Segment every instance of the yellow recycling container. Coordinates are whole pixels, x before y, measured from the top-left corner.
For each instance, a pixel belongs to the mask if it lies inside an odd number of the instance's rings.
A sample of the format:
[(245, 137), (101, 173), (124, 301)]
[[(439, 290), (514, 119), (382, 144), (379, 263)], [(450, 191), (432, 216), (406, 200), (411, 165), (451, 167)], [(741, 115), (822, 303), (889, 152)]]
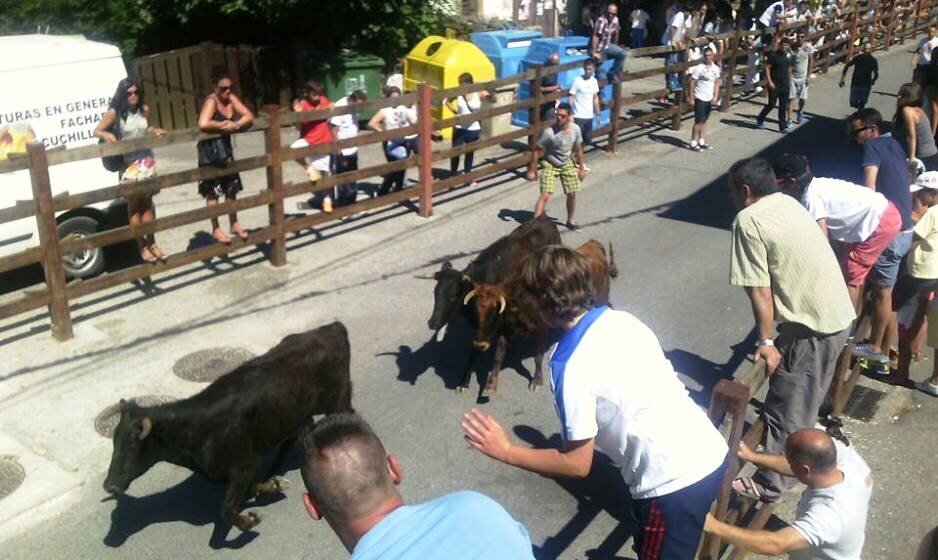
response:
[[(427, 37), (418, 43), (404, 59), (404, 92), (415, 92), (421, 82), (426, 82), (435, 90), (459, 87), (459, 76), (468, 72), (476, 83), (495, 80), (495, 67), (486, 55), (475, 45), (469, 42), (434, 35)], [(451, 118), (454, 114), (441, 104), (432, 107), (431, 114), (435, 120)], [(452, 138), (452, 128), (441, 131), (444, 138)]]

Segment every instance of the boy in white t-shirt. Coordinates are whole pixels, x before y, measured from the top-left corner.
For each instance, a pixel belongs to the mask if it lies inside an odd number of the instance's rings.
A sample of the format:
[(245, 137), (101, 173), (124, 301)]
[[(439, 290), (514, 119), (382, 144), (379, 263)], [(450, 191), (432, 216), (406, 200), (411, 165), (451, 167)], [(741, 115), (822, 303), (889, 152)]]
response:
[(785, 455), (768, 455), (754, 452), (741, 442), (738, 454), (740, 458), (785, 476), (793, 477), (807, 486), (796, 508), (796, 517), (789, 527), (776, 531), (746, 529), (727, 524), (708, 514), (705, 530), (739, 548), (764, 555), (777, 556), (788, 553), (791, 559), (836, 560), (860, 560), (865, 537), (865, 528), (872, 487), (871, 470), (854, 449), (834, 440), (821, 429), (804, 429), (791, 434), (786, 443)]
[(569, 90), (569, 101), (573, 109), (573, 120), (579, 126), (582, 136), (584, 146), (591, 144), (592, 132), (596, 118), (600, 113), (599, 87), (595, 75), (596, 63), (591, 59), (586, 59), (583, 66), (583, 74), (574, 79)]
[(692, 559), (696, 553), (704, 521), (721, 483), (727, 451), (726, 442), (702, 409), (695, 404), (664, 354), (654, 333), (628, 312), (593, 306), (589, 268), (584, 258), (571, 248), (556, 245), (543, 248), (526, 265), (521, 278), (526, 288), (537, 300), (541, 318), (548, 324), (566, 331), (550, 357), (551, 384), (564, 442), (560, 449), (534, 449), (515, 445), (495, 418), (475, 409), (464, 416), (462, 426), (469, 443), (493, 459), (544, 475), (583, 478), (590, 473), (595, 448), (603, 452), (617, 465), (631, 493), (631, 503), (638, 527), (634, 540), (638, 558)]
[[(358, 114), (354, 112), (349, 112), (344, 114), (331, 117), (329, 121), (329, 126), (336, 141), (341, 141), (357, 137), (359, 132), (358, 125)], [(333, 155), (332, 172), (337, 175), (354, 171), (358, 169), (358, 147), (342, 148), (338, 153)], [(357, 183), (353, 181), (333, 188), (335, 200), (338, 206), (348, 205), (355, 202), (357, 195)], [(338, 108), (365, 102), (368, 98), (363, 90), (356, 90), (339, 100), (333, 105)]]
[(694, 109), (695, 118), (691, 136), (690, 149), (698, 152), (711, 148), (704, 138), (706, 126), (712, 107), (713, 101), (719, 98), (721, 69), (714, 61), (715, 51), (708, 46), (703, 51), (703, 62), (691, 68), (688, 73), (690, 94), (688, 97), (689, 103)]

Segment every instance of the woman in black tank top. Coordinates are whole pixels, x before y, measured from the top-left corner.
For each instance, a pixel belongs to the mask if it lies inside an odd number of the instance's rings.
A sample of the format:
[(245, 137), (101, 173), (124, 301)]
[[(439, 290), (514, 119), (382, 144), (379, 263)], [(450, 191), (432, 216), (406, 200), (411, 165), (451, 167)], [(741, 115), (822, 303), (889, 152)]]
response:
[[(214, 81), (215, 85), (214, 90), (204, 101), (199, 118), (199, 126), (202, 132), (222, 135), (216, 139), (199, 141), (199, 166), (220, 165), (234, 161), (231, 134), (249, 128), (255, 118), (251, 112), (232, 91), (233, 83), (230, 77), (224, 73), (220, 73)], [(203, 180), (199, 182), (198, 191), (205, 198), (208, 207), (217, 205), (222, 195), (228, 200), (234, 200), (243, 187), (238, 173), (217, 178)], [(220, 226), (218, 217), (211, 217), (212, 235), (215, 240), (222, 243), (231, 243), (231, 238)], [(237, 214), (233, 212), (229, 214), (230, 233), (244, 240), (249, 237), (238, 221)]]

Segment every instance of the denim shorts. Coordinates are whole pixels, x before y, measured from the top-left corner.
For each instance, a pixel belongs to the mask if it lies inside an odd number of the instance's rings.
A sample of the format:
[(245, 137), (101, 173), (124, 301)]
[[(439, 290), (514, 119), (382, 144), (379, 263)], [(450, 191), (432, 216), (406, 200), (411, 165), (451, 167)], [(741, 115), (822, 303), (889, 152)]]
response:
[(886, 288), (891, 288), (896, 284), (903, 259), (910, 249), (913, 238), (912, 230), (907, 230), (900, 232), (884, 250), (874, 265), (871, 271), (872, 280), (876, 286)]

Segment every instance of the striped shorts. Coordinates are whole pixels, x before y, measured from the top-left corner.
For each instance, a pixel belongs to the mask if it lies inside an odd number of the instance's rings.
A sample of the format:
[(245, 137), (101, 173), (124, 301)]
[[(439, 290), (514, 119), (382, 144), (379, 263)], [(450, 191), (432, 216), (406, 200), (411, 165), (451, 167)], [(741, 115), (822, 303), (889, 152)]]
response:
[(568, 160), (563, 166), (557, 167), (545, 160), (542, 160), (540, 166), (540, 193), (551, 194), (555, 191), (556, 179), (559, 177), (565, 194), (570, 194), (578, 192), (582, 190), (580, 179), (575, 166), (572, 160)]

